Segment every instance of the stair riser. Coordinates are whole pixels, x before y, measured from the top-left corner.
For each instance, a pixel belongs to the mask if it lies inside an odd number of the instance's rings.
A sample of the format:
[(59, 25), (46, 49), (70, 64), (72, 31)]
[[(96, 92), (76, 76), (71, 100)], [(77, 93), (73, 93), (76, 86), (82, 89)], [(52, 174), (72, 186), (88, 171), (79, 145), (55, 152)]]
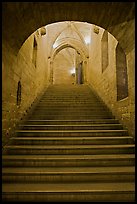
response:
[(42, 110), (35, 110), (33, 114), (36, 115), (37, 115), (37, 114), (41, 116), (42, 115), (48, 114), (55, 115), (59, 114), (60, 116), (60, 114), (63, 115), (67, 114), (71, 115), (69, 114), (78, 115), (76, 114), (81, 115), (102, 115), (100, 116), (105, 115), (111, 115), (109, 112), (100, 110), (93, 110), (95, 111), (90, 110), (86, 109), (88, 110), (79, 110), (81, 109), (77, 110), (54, 110), (56, 111), (52, 110), (46, 110), (40, 109)]
[(89, 144), (93, 145), (97, 145), (102, 144), (100, 145), (107, 144), (105, 145), (118, 144), (116, 145), (121, 144), (130, 144), (132, 143), (132, 139), (121, 139), (123, 138), (117, 139), (104, 139), (106, 140), (99, 138), (101, 139), (96, 140), (96, 137), (93, 141), (93, 139), (86, 139), (82, 140), (84, 139), (74, 140), (73, 138), (68, 140), (58, 139), (54, 139), (54, 140), (49, 138), (48, 140), (46, 139), (47, 140), (42, 139), (44, 140), (35, 140), (35, 137), (32, 141), (32, 139), (25, 139), (19, 138), (21, 139), (11, 139), (11, 144), (18, 145), (83, 145), (81, 144), (85, 145), (88, 144), (89, 146)]
[(84, 148), (80, 149), (76, 148), (70, 149), (42, 149), (42, 146), (41, 149), (36, 148), (34, 149), (29, 149), (25, 148), (25, 149), (14, 148), (10, 149), (6, 148), (5, 151), (9, 154), (18, 154), (16, 155), (22, 154), (39, 155), (37, 154), (41, 155), (44, 154), (49, 155), (47, 154), (54, 155), (56, 154), (61, 155), (74, 155), (72, 154), (79, 155), (84, 155), (103, 154), (126, 154), (135, 153), (135, 152), (134, 148), (96, 148), (98, 149), (94, 148), (90, 149)]
[(71, 109), (71, 108), (67, 110), (67, 109), (64, 108), (55, 110), (51, 110), (52, 108), (47, 109), (41, 108), (42, 109), (35, 110), (33, 113), (34, 115), (39, 114), (37, 115), (42, 115), (46, 114), (46, 115), (50, 114), (52, 115), (56, 114), (55, 115), (59, 114), (66, 115), (64, 114), (71, 115), (78, 115), (76, 114), (81, 115), (108, 115), (112, 116), (112, 115), (109, 111), (101, 110), (96, 109), (92, 110), (87, 109), (83, 110), (83, 108), (80, 108), (76, 110), (77, 109)]
[(73, 100), (74, 99), (71, 100), (67, 99), (61, 100), (63, 99), (57, 99), (59, 100), (55, 99), (52, 100), (48, 99), (49, 100), (46, 99), (42, 101), (39, 101), (39, 103), (40, 105), (45, 104), (49, 104), (50, 106), (52, 101), (52, 105), (55, 104), (61, 103), (61, 104), (65, 103), (63, 104), (68, 103), (66, 104), (70, 103), (75, 105), (76, 104), (81, 104), (94, 105), (98, 105), (96, 104), (103, 106), (104, 108), (104, 103), (101, 102), (97, 100), (91, 100), (93, 99), (89, 100), (83, 100), (79, 99)]
[(72, 116), (76, 117), (81, 116), (83, 116), (88, 117), (86, 116), (91, 117), (96, 117), (94, 118), (99, 117), (103, 117), (101, 116), (106, 117), (110, 116), (112, 115), (105, 112), (103, 113), (99, 111), (98, 113), (91, 112), (91, 113), (87, 111), (88, 112), (84, 112), (82, 113), (81, 111), (75, 112), (71, 111), (73, 112), (67, 111), (69, 112), (63, 111), (65, 112), (60, 111), (56, 112), (50, 111), (49, 113), (49, 111), (44, 113), (44, 111), (40, 112), (41, 111), (36, 111), (38, 112), (34, 112), (33, 115), (34, 117), (38, 116), (37, 117), (49, 116), (47, 115), (56, 116), (64, 116), (62, 117), (69, 116), (67, 117)]
[(107, 125), (112, 124), (117, 124), (118, 122), (118, 120), (113, 119), (115, 120), (107, 119), (109, 120), (105, 119), (107, 120), (102, 119), (104, 120), (99, 120), (93, 121), (95, 120), (87, 121), (89, 120), (85, 121), (87, 120), (83, 121), (78, 121), (80, 120), (76, 121), (64, 121), (66, 120), (62, 121), (64, 120), (60, 121), (53, 120), (45, 121), (47, 120), (43, 121), (38, 120), (40, 121), (29, 121), (29, 120), (23, 123), (25, 126), (25, 124), (40, 125), (72, 125), (70, 124), (77, 125), (81, 125), (79, 124), (83, 125), (87, 125), (86, 124), (90, 125), (97, 124), (109, 124)]
[(56, 96), (56, 95), (65, 97), (66, 95), (66, 97), (69, 96), (67, 97), (71, 96), (75, 96), (90, 97), (96, 97), (95, 93), (91, 92), (93, 91), (87, 90), (88, 88), (86, 87), (85, 89), (79, 88), (81, 89), (75, 89), (77, 88), (73, 89), (72, 90), (69, 86), (69, 88), (65, 90), (56, 90), (55, 86), (53, 89), (47, 89), (47, 90), (43, 95), (42, 97), (54, 96), (52, 97)]
[(38, 102), (42, 103), (51, 102), (57, 103), (55, 102), (68, 102), (72, 103), (76, 102), (85, 103), (89, 103), (93, 104), (96, 103), (100, 105), (103, 105), (103, 103), (94, 98), (90, 98), (78, 97), (77, 98), (71, 97), (58, 97), (58, 96), (56, 97), (52, 98), (54, 97), (49, 98), (51, 97), (45, 98), (44, 98)]
[(85, 120), (100, 119), (109, 119), (114, 118), (114, 117), (99, 115), (94, 116), (96, 115), (42, 115), (44, 116), (38, 115), (32, 115), (34, 116), (29, 116), (29, 118), (27, 119), (32, 120), (81, 120), (79, 119), (84, 120), (85, 118)]
[(107, 108), (102, 106), (98, 106), (97, 104), (93, 104), (95, 105), (93, 106), (86, 104), (86, 107), (83, 103), (83, 105), (79, 104), (72, 104), (72, 106), (69, 105), (69, 107), (66, 103), (66, 105), (64, 104), (60, 104), (54, 105), (53, 103), (48, 105), (47, 107), (47, 102), (44, 107), (44, 105), (42, 106), (39, 105), (39, 103), (35, 109), (36, 110), (41, 110), (43, 108), (45, 110), (47, 110), (52, 109), (56, 111), (57, 110), (62, 109), (60, 110), (64, 109), (67, 110), (69, 109), (78, 110), (82, 108), (82, 110), (89, 110), (93, 111), (92, 110), (94, 111), (95, 109), (100, 110), (108, 110)]
[(72, 132), (68, 131), (64, 132), (63, 131), (61, 132), (55, 131), (57, 132), (49, 132), (51, 131), (43, 132), (34, 132), (36, 131), (32, 132), (28, 132), (24, 130), (24, 133), (23, 131), (21, 132), (17, 132), (17, 136), (30, 137), (28, 136), (39, 137), (45, 136), (44, 137), (48, 136), (52, 136), (54, 137), (59, 136), (63, 137), (61, 136), (68, 137), (66, 136), (70, 137), (69, 136), (73, 137), (78, 136), (101, 136), (99, 137), (108, 136), (126, 136), (128, 135), (127, 131), (108, 131), (92, 132), (84, 131), (86, 132)]
[(107, 111), (106, 106), (105, 108), (103, 104), (99, 104), (96, 102), (97, 103), (86, 102), (74, 101), (76, 102), (68, 101), (47, 101), (45, 102), (40, 102), (37, 106), (37, 108), (44, 108), (52, 106), (53, 107), (64, 107), (65, 109), (66, 105), (68, 107), (77, 107), (75, 106), (79, 107), (86, 108), (90, 107), (91, 109), (95, 108), (94, 109), (98, 108), (97, 109), (99, 108), (104, 109), (104, 107)]
[(51, 106), (46, 104), (42, 106), (42, 105), (36, 107), (34, 111), (53, 111), (51, 112), (64, 111), (69, 112), (69, 111), (78, 113), (79, 112), (81, 111), (86, 112), (96, 112), (94, 113), (101, 111), (99, 112), (103, 112), (106, 113), (104, 112), (112, 113), (109, 110), (103, 107), (97, 106), (98, 105), (94, 106), (88, 105), (90, 106), (88, 106), (84, 104), (78, 107), (78, 104), (76, 108), (76, 106), (72, 106), (71, 104), (66, 105), (52, 104)]
[(65, 97), (74, 96), (73, 94), (75, 94), (75, 96), (79, 96), (86, 97), (90, 96), (91, 97), (96, 97), (94, 96), (96, 95), (91, 92), (87, 92), (85, 88), (85, 90), (82, 90), (82, 88), (80, 93), (79, 90), (74, 91), (76, 90), (74, 88), (73, 91), (74, 92), (67, 90), (67, 92), (65, 91), (60, 91), (60, 92), (56, 90), (56, 91), (52, 89), (53, 90), (47, 90), (43, 95), (43, 97), (54, 97), (55, 95), (58, 96), (56, 95), (61, 96), (62, 96), (62, 93), (64, 97), (67, 96)]
[(8, 201), (15, 202), (19, 201), (30, 202), (40, 202), (44, 201), (49, 202), (90, 202), (98, 202), (96, 201), (103, 202), (112, 202), (116, 201), (120, 202), (135, 202), (135, 193), (126, 191), (127, 192), (119, 192), (103, 191), (103, 189), (100, 193), (100, 191), (89, 192), (85, 191), (75, 192), (46, 192), (34, 192), (10, 193), (3, 193), (2, 198), (3, 201)]
[(97, 98), (94, 94), (88, 93), (86, 92), (85, 94), (84, 92), (82, 93), (76, 92), (74, 91), (70, 93), (60, 92), (61, 93), (54, 92), (50, 93), (49, 91), (49, 93), (42, 96), (41, 100), (46, 99), (51, 99), (49, 98), (57, 99), (55, 98), (59, 99), (57, 98), (62, 99), (67, 99), (65, 98), (70, 99), (77, 99), (79, 98), (83, 100), (94, 99), (92, 100), (97, 100)]
[(15, 159), (17, 160), (5, 159), (2, 164), (4, 168), (5, 167), (94, 167), (111, 166), (131, 166), (135, 165), (135, 159), (119, 159), (121, 158), (113, 159), (93, 159), (95, 160), (87, 159), (34, 159), (36, 158), (32, 159), (25, 158), (27, 159)]
[(79, 100), (86, 101), (84, 100), (88, 101), (92, 101), (91, 102), (93, 101), (102, 102), (101, 100), (93, 95), (89, 94), (91, 93), (83, 94), (78, 94), (73, 92), (72, 94), (59, 93), (55, 93), (51, 95), (52, 94), (49, 94), (43, 95), (41, 99), (39, 100), (41, 101), (53, 99), (51, 100)]
[(76, 95), (73, 93), (74, 95), (70, 96), (62, 96), (56, 95), (55, 97), (51, 96), (52, 97), (47, 96), (49, 97), (44, 97), (43, 95), (43, 97), (40, 101), (40, 102), (51, 101), (69, 101), (76, 102), (74, 101), (87, 102), (92, 102), (90, 103), (98, 102), (96, 103), (101, 104), (103, 103), (96, 98), (94, 97), (75, 96)]
[(55, 110), (60, 109), (68, 110), (69, 108), (73, 110), (79, 110), (81, 107), (81, 110), (104, 110), (109, 111), (109, 110), (104, 104), (96, 102), (90, 103), (92, 102), (88, 102), (76, 101), (75, 102), (69, 101), (54, 101), (56, 100), (50, 101), (51, 100), (47, 101), (39, 102), (35, 108), (36, 110), (39, 109), (39, 110), (43, 108), (44, 110), (45, 108), (45, 110), (49, 108), (50, 109), (54, 108), (53, 109)]
[(20, 183), (31, 182), (35, 183), (40, 182), (44, 183), (45, 182), (51, 183), (62, 182), (69, 182), (67, 183), (74, 182), (115, 182), (124, 182), (126, 179), (126, 182), (133, 182), (135, 181), (135, 177), (134, 173), (127, 173), (121, 172), (123, 173), (116, 172), (118, 173), (97, 173), (99, 174), (93, 173), (65, 173), (67, 174), (61, 173), (50, 174), (38, 173), (24, 173), (26, 174), (20, 173), (7, 173), (9, 174), (3, 173), (2, 176), (2, 180), (3, 182), (14, 183)]
[(30, 130), (118, 130), (123, 129), (122, 125), (113, 125), (101, 126), (103, 125), (97, 126), (81, 126), (83, 125), (79, 126), (36, 126), (38, 125), (34, 126), (29, 126), (25, 125), (27, 126), (23, 125), (25, 126), (20, 126), (19, 129)]
[(57, 104), (53, 103), (55, 104), (51, 103), (53, 104), (47, 104), (46, 102), (45, 106), (43, 103), (43, 105), (38, 104), (36, 108), (34, 109), (38, 111), (43, 109), (43, 110), (47, 111), (45, 110), (53, 109), (53, 111), (61, 110), (65, 109), (63, 110), (69, 110), (69, 109), (74, 111), (74, 110), (76, 111), (78, 110), (89, 111), (87, 110), (92, 111), (98, 110), (102, 111), (106, 111), (110, 112), (109, 111), (106, 107), (100, 106), (96, 104), (91, 106), (91, 104), (87, 105), (89, 104), (84, 105), (86, 104), (65, 104), (67, 105), (59, 103)]
[(61, 95), (47, 96), (43, 96), (39, 101), (39, 102), (43, 103), (47, 101), (49, 102), (52, 101), (56, 102), (57, 100), (57, 102), (60, 101), (69, 101), (73, 102), (75, 101), (84, 102), (93, 103), (97, 102), (99, 104), (103, 104), (103, 103), (102, 101), (98, 99), (93, 96), (94, 97), (90, 96), (81, 96), (83, 95), (79, 96), (76, 96), (74, 92), (73, 95), (68, 96), (64, 96), (60, 94)]

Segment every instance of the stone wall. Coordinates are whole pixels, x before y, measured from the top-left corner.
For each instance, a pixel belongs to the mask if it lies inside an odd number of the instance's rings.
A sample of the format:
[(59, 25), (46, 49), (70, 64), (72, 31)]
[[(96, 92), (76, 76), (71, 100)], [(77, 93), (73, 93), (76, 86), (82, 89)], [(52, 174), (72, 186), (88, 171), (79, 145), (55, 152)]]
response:
[(88, 70), (89, 75), (88, 80), (89, 85), (91, 86), (104, 102), (110, 109), (113, 113), (116, 118), (129, 130), (129, 134), (135, 137), (134, 118), (135, 120), (134, 111), (134, 105), (135, 103), (134, 94), (135, 87), (134, 82), (135, 84), (134, 71), (135, 67), (134, 62), (134, 57), (135, 51), (133, 50), (129, 53), (126, 55), (127, 63), (128, 85), (128, 97), (119, 101), (117, 101), (117, 94), (116, 73), (116, 47), (118, 42), (117, 41), (111, 34), (108, 34), (108, 65), (104, 72), (102, 72), (102, 66), (101, 45), (101, 41), (104, 30), (100, 29), (99, 34), (95, 34), (95, 32), (92, 36), (92, 45), (90, 45), (89, 52), (89, 72)]
[[(15, 72), (14, 71), (13, 64), (14, 64), (16, 60), (16, 56), (14, 53), (14, 49), (11, 48), (7, 43), (8, 42), (3, 42), (2, 45), (2, 142), (7, 142), (10, 134), (11, 134), (11, 129), (14, 125), (15, 127), (15, 118), (17, 109), (16, 102), (16, 95), (17, 85), (14, 78), (15, 78), (14, 75), (16, 76)], [(12, 116), (12, 120), (11, 118)]]
[[(25, 42), (19, 51), (17, 57), (14, 53), (14, 49), (8, 46), (7, 42), (3, 42), (2, 53), (2, 111), (2, 132), (3, 138), (2, 137), (3, 145), (7, 142), (9, 137), (14, 133), (14, 129), (23, 116), (25, 116), (27, 112), (31, 106), (31, 104), (39, 98), (43, 91), (45, 91), (48, 84), (49, 73), (47, 68), (46, 39), (47, 38), (43, 38), (38, 31), (35, 36), (37, 43), (37, 57), (36, 68), (33, 62), (33, 50), (34, 34), (31, 35)], [(17, 90), (19, 80), (21, 83), (21, 103), (18, 107), (17, 102)]]
[(127, 63), (128, 81), (128, 97), (120, 101), (115, 104), (115, 114), (119, 119), (128, 129), (130, 134), (135, 138), (135, 50), (132, 50), (131, 52), (127, 54), (126, 59), (127, 57)]

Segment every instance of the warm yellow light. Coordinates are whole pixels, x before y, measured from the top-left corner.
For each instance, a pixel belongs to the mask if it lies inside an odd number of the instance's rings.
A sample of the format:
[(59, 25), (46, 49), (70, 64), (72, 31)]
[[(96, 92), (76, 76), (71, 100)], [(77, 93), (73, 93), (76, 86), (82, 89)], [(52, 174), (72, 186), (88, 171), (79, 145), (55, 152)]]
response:
[(70, 71), (71, 74), (75, 74), (75, 68), (72, 68)]
[(56, 48), (58, 45), (56, 42), (53, 44), (53, 48)]
[(86, 44), (90, 44), (91, 40), (90, 36), (86, 36), (88, 37), (85, 37), (85, 42)]

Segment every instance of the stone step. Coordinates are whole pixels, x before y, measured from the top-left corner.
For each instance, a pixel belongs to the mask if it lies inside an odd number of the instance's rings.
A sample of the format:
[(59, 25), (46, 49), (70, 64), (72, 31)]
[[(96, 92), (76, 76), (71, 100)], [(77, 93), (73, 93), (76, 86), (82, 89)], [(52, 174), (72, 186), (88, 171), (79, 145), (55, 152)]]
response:
[(49, 110), (34, 110), (33, 114), (31, 115), (36, 116), (41, 116), (39, 117), (47, 115), (56, 116), (54, 115), (59, 116), (65, 116), (69, 115), (74, 116), (72, 115), (76, 116), (87, 115), (85, 116), (89, 115), (90, 117), (94, 116), (93, 117), (97, 116), (98, 117), (103, 116), (107, 117), (111, 117), (111, 116), (113, 117), (111, 113), (106, 111), (99, 111), (101, 110), (95, 111), (84, 111), (76, 110), (78, 111), (72, 110), (55, 110), (57, 111)]
[[(70, 103), (64, 102), (63, 104), (60, 100), (60, 102), (54, 101), (53, 100), (51, 104), (51, 101), (47, 102), (47, 101), (45, 102), (40, 102), (36, 105), (39, 107), (41, 106), (43, 107), (47, 106), (52, 107), (68, 107), (69, 104), (70, 107), (74, 107), (78, 108), (80, 107), (87, 108), (85, 107), (89, 108), (87, 107), (92, 108), (103, 108), (107, 109), (107, 107), (103, 104), (105, 103), (99, 103), (99, 104), (96, 102), (93, 103), (89, 102), (82, 102)], [(86, 103), (86, 107), (85, 105)]]
[(87, 96), (93, 95), (92, 96), (96, 97), (98, 96), (94, 94), (96, 93), (94, 93), (89, 89), (88, 91), (87, 88), (83, 89), (69, 89), (71, 90), (67, 89), (61, 90), (58, 89), (58, 90), (55, 88), (51, 89), (47, 89), (45, 93), (43, 93), (43, 96), (52, 95), (61, 95), (72, 96), (76, 95), (80, 96), (78, 95)]
[(35, 108), (34, 111), (37, 112), (35, 111), (44, 112), (51, 112), (49, 111), (58, 112), (68, 112), (70, 111), (72, 113), (77, 113), (81, 111), (83, 113), (101, 113), (99, 112), (103, 113), (107, 113), (111, 114), (109, 113), (113, 114), (110, 111), (105, 109), (106, 108), (94, 107), (81, 107), (83, 106), (79, 107), (71, 106), (70, 107), (66, 106), (68, 107), (62, 106), (51, 106), (47, 105), (49, 106), (45, 106), (41, 107), (41, 106)]
[(52, 88), (48, 88), (44, 94), (43, 95), (51, 94), (52, 96), (53, 92), (55, 94), (60, 94), (65, 93), (67, 95), (71, 95), (75, 93), (80, 95), (83, 94), (84, 95), (85, 94), (86, 95), (91, 94), (95, 96), (95, 92), (94, 94), (89, 87), (80, 88), (80, 89), (75, 88), (75, 90), (73, 87), (73, 89), (70, 87), (69, 86), (66, 90), (64, 86), (63, 88), (65, 89), (63, 89), (60, 87), (58, 90), (57, 87), (53, 86)]
[(111, 113), (111, 112), (108, 108), (101, 106), (96, 105), (98, 104), (94, 105), (89, 104), (91, 105), (79, 104), (78, 108), (77, 106), (76, 108), (77, 104), (75, 104), (75, 106), (72, 104), (56, 104), (52, 103), (52, 105), (50, 104), (45, 103), (45, 104), (40, 105), (40, 104), (35, 107), (34, 111), (47, 111), (52, 110), (56, 112), (61, 111), (68, 112), (70, 110), (72, 112), (78, 113), (80, 111), (84, 112), (82, 113), (87, 112), (89, 112), (98, 113), (99, 111), (103, 113)]
[(60, 183), (52, 184), (46, 183), (42, 184), (42, 183), (31, 184), (27, 183), (23, 184), (8, 184), (10, 183), (3, 184), (3, 191), (2, 195), (3, 201), (8, 201), (17, 202), (22, 201), (31, 202), (29, 201), (36, 202), (43, 202), (41, 201), (49, 202), (47, 201), (54, 202), (63, 202), (67, 201), (74, 202), (82, 202), (80, 201), (87, 202), (89, 201), (94, 202), (92, 201), (111, 202), (117, 201), (126, 202), (135, 202), (135, 184), (132, 182), (110, 182), (87, 183), (85, 182), (80, 184), (73, 182), (75, 183), (64, 184)]
[(22, 124), (24, 125), (19, 125), (19, 129), (32, 130), (104, 130), (102, 129), (111, 130), (117, 130), (115, 129), (119, 130), (124, 128), (123, 127), (121, 124), (96, 124), (92, 125), (88, 124), (84, 125), (83, 124), (79, 125), (78, 124), (76, 125), (70, 124), (72, 125), (66, 124), (68, 125), (36, 125)]
[(91, 94), (93, 95), (89, 94), (81, 94), (83, 93), (79, 94), (78, 93), (68, 94), (63, 94), (65, 93), (61, 94), (63, 93), (59, 94), (55, 93), (56, 94), (47, 94), (42, 96), (41, 100), (46, 99), (73, 99), (78, 100), (76, 99), (87, 100), (98, 100), (98, 99), (95, 95)]
[(54, 90), (60, 90), (58, 91), (66, 90), (71, 91), (73, 89), (77, 90), (78, 89), (83, 90), (84, 88), (87, 92), (87, 89), (89, 92), (89, 88), (88, 84), (52, 84), (51, 86), (50, 84), (47, 90), (51, 90), (49, 91)]
[(17, 130), (16, 132), (17, 136), (36, 136), (34, 137), (43, 136), (73, 136), (71, 137), (78, 136), (126, 136), (128, 135), (128, 131), (123, 129), (124, 130), (107, 130), (103, 129), (105, 130)]
[(84, 104), (86, 103), (91, 105), (91, 106), (95, 104), (95, 105), (99, 104), (97, 105), (102, 105), (102, 106), (105, 104), (100, 101), (96, 99), (97, 100), (93, 99), (88, 100), (88, 99), (83, 100), (79, 98), (80, 99), (76, 98), (78, 99), (71, 98), (73, 99), (69, 98), (68, 99), (66, 98), (44, 98), (46, 99), (41, 99), (39, 102), (40, 105), (45, 104), (49, 102), (52, 103), (50, 102), (56, 103), (60, 103), (58, 102), (63, 103), (68, 103), (72, 104), (79, 103), (79, 104), (84, 103)]
[(132, 144), (133, 142), (133, 138), (128, 136), (110, 137), (109, 136), (105, 137), (104, 136), (100, 137), (64, 137), (55, 137), (47, 136), (45, 137), (14, 137), (10, 138), (10, 143), (16, 145), (52, 145), (77, 145), (75, 144), (79, 145), (92, 144), (92, 145), (107, 144), (105, 145), (112, 144)]
[(2, 182), (15, 183), (35, 183), (39, 182), (44, 183), (58, 183), (56, 182), (64, 183), (79, 182), (77, 183), (84, 182), (134, 182), (135, 180), (135, 167), (55, 167), (50, 168), (44, 167), (31, 167), (27, 168), (21, 167), (16, 167), (12, 168), (6, 167), (2, 169)]
[(96, 108), (92, 109), (88, 109), (88, 108), (84, 110), (84, 109), (80, 107), (79, 109), (71, 108), (58, 108), (57, 106), (56, 110), (54, 107), (53, 109), (48, 107), (47, 105), (45, 110), (45, 108), (40, 106), (42, 108), (36, 109), (35, 108), (34, 113), (37, 112), (45, 112), (45, 113), (47, 112), (53, 114), (62, 112), (60, 113), (67, 113), (67, 115), (70, 111), (71, 114), (78, 114), (79, 116), (79, 111), (82, 111), (80, 113), (82, 114), (80, 115), (89, 114), (87, 115), (94, 114), (99, 115), (111, 113), (110, 111), (103, 109), (105, 110), (101, 110)]
[(78, 110), (80, 109), (87, 110), (89, 109), (94, 110), (98, 109), (96, 110), (107, 110), (105, 111), (109, 110), (108, 108), (103, 106), (104, 105), (98, 105), (97, 103), (93, 104), (81, 103), (69, 103), (65, 102), (63, 103), (59, 102), (61, 103), (57, 102), (59, 103), (51, 102), (51, 101), (48, 103), (41, 103), (43, 104), (39, 103), (35, 108), (39, 108), (38, 109), (42, 108), (44, 109), (49, 108), (53, 109), (52, 108), (56, 109), (60, 108), (61, 109), (63, 108), (67, 110), (69, 108), (73, 110)]
[(59, 88), (61, 89), (57, 89), (56, 87), (53, 87), (49, 89), (49, 87), (44, 94), (43, 92), (43, 95), (48, 95), (46, 94), (50, 95), (57, 94), (62, 94), (63, 93), (67, 95), (73, 95), (74, 93), (78, 95), (86, 95), (90, 94), (94, 96), (95, 96), (95, 93), (92, 92), (90, 88), (89, 90), (89, 87), (85, 87), (84, 89), (71, 89), (71, 87), (68, 88), (63, 90), (64, 89)]
[(59, 94), (63, 95), (61, 94), (70, 95), (76, 95), (74, 94), (81, 95), (90, 95), (90, 94), (94, 96), (96, 96), (95, 93), (94, 93), (88, 88), (87, 90), (87, 87), (83, 89), (71, 89), (70, 87), (66, 89), (56, 89), (56, 87), (51, 88), (53, 89), (47, 89), (45, 93), (43, 93), (43, 96), (50, 95), (48, 94), (53, 95)]
[(28, 124), (32, 125), (30, 124), (37, 125), (62, 125), (67, 124), (72, 125), (70, 124), (77, 125), (87, 125), (85, 124), (91, 125), (98, 124), (96, 125), (107, 124), (119, 124), (119, 121), (117, 119), (113, 119), (109, 118), (111, 119), (101, 119), (85, 120), (28, 120), (23, 122), (22, 124)]
[(90, 155), (97, 154), (131, 154), (135, 153), (135, 145), (133, 144), (125, 144), (123, 145), (24, 145), (7, 145), (4, 147), (3, 154), (41, 154), (51, 154), (53, 155), (58, 154), (62, 155), (63, 154), (86, 154), (92, 154)]
[(87, 86), (85, 89), (73, 89), (69, 88), (66, 90), (67, 89), (61, 90), (62, 89), (58, 90), (60, 89), (57, 90), (54, 86), (52, 89), (47, 89), (45, 93), (43, 93), (43, 96), (50, 95), (57, 95), (61, 94), (62, 96), (62, 94), (69, 95), (83, 95), (87, 96), (88, 95), (92, 95), (98, 97), (94, 94), (96, 93), (94, 93), (88, 88), (87, 90)]
[(83, 118), (90, 119), (107, 119), (112, 118), (111, 116), (107, 114), (101, 115), (102, 114), (98, 115), (86, 115), (88, 114), (82, 115), (82, 113), (80, 113), (76, 115), (70, 114), (71, 113), (66, 114), (68, 113), (65, 114), (61, 113), (63, 114), (59, 113), (58, 114), (56, 113), (57, 114), (52, 113), (54, 114), (49, 113), (49, 114), (47, 113), (43, 114), (38, 113), (30, 115), (30, 117), (28, 118), (33, 119), (44, 119), (42, 120), (47, 119), (48, 121), (48, 119), (52, 120), (50, 119), (64, 119), (62, 118), (69, 119), (85, 119)]
[(74, 90), (70, 92), (66, 91), (59, 92), (57, 91), (46, 91), (42, 96), (40, 99), (47, 98), (61, 98), (66, 99), (64, 98), (70, 99), (68, 98), (73, 99), (91, 100), (94, 99), (92, 100), (97, 100), (101, 101), (101, 99), (96, 95), (92, 93), (94, 92), (86, 92), (85, 90), (81, 91), (77, 90), (77, 91)]
[(135, 164), (135, 155), (133, 154), (110, 154), (94, 155), (96, 154), (90, 155), (84, 155), (86, 154), (80, 155), (32, 155), (29, 154), (25, 155), (17, 155), (15, 152), (15, 155), (2, 155), (2, 166), (5, 167), (101, 167), (108, 166), (106, 167), (125, 166), (134, 166)]
[(38, 120), (64, 120), (62, 119), (67, 120), (85, 120), (83, 119), (87, 120), (102, 119), (109, 119), (113, 118), (114, 120), (114, 116), (112, 117), (113, 116), (103, 115), (80, 115), (82, 114), (78, 115), (57, 115), (59, 114), (55, 115), (54, 114), (52, 115), (40, 115), (36, 114), (38, 115), (30, 115), (28, 119), (31, 120), (33, 119)]
[(61, 104), (66, 105), (70, 105), (72, 106), (77, 104), (82, 105), (90, 105), (91, 107), (95, 107), (100, 106), (104, 107), (104, 104), (100, 102), (95, 101), (91, 102), (93, 101), (87, 101), (73, 100), (52, 100), (48, 99), (50, 100), (44, 100), (43, 102), (41, 101), (39, 102), (39, 106), (43, 106), (50, 105), (52, 102), (52, 105), (59, 105)]
[(99, 102), (99, 98), (93, 94), (89, 93), (79, 92), (75, 92), (74, 90), (73, 94), (71, 91), (71, 93), (65, 92), (67, 93), (63, 92), (58, 93), (56, 92), (51, 92), (43, 94), (43, 95), (40, 100), (45, 99), (50, 99), (50, 98), (54, 99), (58, 98), (56, 99), (60, 98), (58, 99), (74, 99), (89, 100), (98, 100)]
[(50, 92), (46, 91), (48, 92), (45, 92), (45, 94), (43, 94), (42, 98), (48, 98), (53, 97), (53, 98), (57, 97), (62, 98), (60, 97), (65, 98), (79, 98), (86, 99), (84, 98), (89, 99), (93, 99), (91, 98), (95, 99), (99, 98), (91, 92), (85, 92), (87, 91), (79, 92), (81, 91), (62, 92), (48, 91)]
[(73, 118), (71, 119), (79, 118), (79, 116), (81, 120), (81, 116), (83, 119), (84, 117), (88, 119), (102, 119), (107, 118), (105, 119), (113, 118), (115, 117), (111, 115), (113, 114), (108, 113), (104, 112), (106, 113), (98, 112), (98, 114), (91, 112), (91, 113), (89, 112), (85, 113), (87, 112), (83, 112), (83, 113), (79, 111), (78, 113), (74, 112), (70, 112), (62, 111), (55, 112), (47, 111), (48, 112), (37, 111), (35, 112), (34, 110), (33, 114), (30, 114), (30, 116), (35, 118), (36, 117), (40, 119), (43, 117), (61, 117), (63, 120), (63, 118), (67, 118), (68, 116), (68, 119)]
[(64, 112), (68, 112), (70, 111), (72, 113), (79, 113), (80, 110), (82, 113), (98, 113), (96, 114), (100, 113), (100, 112), (104, 114), (105, 113), (110, 113), (109, 111), (102, 108), (103, 109), (99, 108), (87, 108), (89, 107), (84, 108), (80, 107), (74, 108), (76, 107), (55, 107), (51, 106), (53, 107), (48, 106), (42, 107), (41, 106), (34, 109), (36, 110), (33, 111), (38, 111), (43, 112), (41, 111), (46, 112), (52, 112), (50, 111), (58, 112), (60, 111), (66, 113)]
[(52, 99), (60, 98), (67, 99), (65, 98), (70, 99), (76, 99), (89, 100), (93, 100), (91, 99), (95, 100), (99, 100), (99, 98), (93, 94), (89, 93), (81, 92), (82, 93), (78, 92), (75, 92), (75, 90), (72, 94), (72, 92), (70, 93), (66, 92), (68, 93), (64, 92), (47, 92), (44, 94), (43, 95), (40, 100), (45, 99), (54, 98)]
[(109, 111), (93, 110), (95, 111), (86, 110), (82, 110), (82, 112), (79, 108), (79, 110), (69, 109), (71, 110), (67, 109), (69, 110), (62, 109), (54, 110), (51, 111), (49, 108), (49, 110), (39, 109), (41, 110), (34, 110), (32, 114), (35, 116), (36, 115), (41, 116), (45, 115), (60, 116), (65, 116), (63, 117), (68, 116), (86, 116), (93, 117), (91, 116), (96, 117), (94, 116), (101, 117), (103, 116), (115, 118), (114, 117)]
[(39, 101), (41, 102), (50, 101), (50, 100), (55, 101), (59, 100), (60, 101), (73, 101), (71, 102), (76, 101), (87, 102), (92, 103), (97, 102), (99, 104), (103, 104), (104, 102), (98, 98), (93, 96), (90, 96), (90, 93), (89, 95), (81, 96), (76, 95), (78, 96), (75, 95), (75, 94), (67, 96), (63, 96), (64, 94), (61, 95), (60, 93), (60, 96), (55, 94), (54, 96), (50, 96), (46, 95), (47, 96), (42, 96)]

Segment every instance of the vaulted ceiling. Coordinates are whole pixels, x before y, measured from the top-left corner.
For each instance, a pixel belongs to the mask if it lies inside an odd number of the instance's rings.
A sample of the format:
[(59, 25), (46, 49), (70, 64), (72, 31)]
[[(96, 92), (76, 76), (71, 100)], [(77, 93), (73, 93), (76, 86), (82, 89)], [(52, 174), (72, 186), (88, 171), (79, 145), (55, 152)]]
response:
[[(75, 49), (75, 43), (79, 44), (79, 47), (83, 47), (83, 48), (85, 51), (85, 55), (88, 55), (88, 45), (86, 41), (88, 37), (90, 39), (92, 38), (91, 33), (92, 33), (91, 30), (93, 26), (94, 25), (86, 23), (71, 21), (64, 21), (66, 22), (62, 22), (51, 24), (45, 27), (48, 33), (49, 34), (44, 37), (48, 37), (48, 48), (50, 49), (49, 56), (52, 55), (53, 51), (62, 44), (68, 44), (68, 47), (72, 47), (74, 46)], [(69, 49), (64, 49), (67, 51), (66, 53), (69, 57), (73, 54), (67, 50), (69, 50)], [(53, 29), (54, 27), (54, 31), (53, 33)], [(62, 49), (64, 47), (63, 45)], [(73, 46), (71, 46), (72, 44)]]

